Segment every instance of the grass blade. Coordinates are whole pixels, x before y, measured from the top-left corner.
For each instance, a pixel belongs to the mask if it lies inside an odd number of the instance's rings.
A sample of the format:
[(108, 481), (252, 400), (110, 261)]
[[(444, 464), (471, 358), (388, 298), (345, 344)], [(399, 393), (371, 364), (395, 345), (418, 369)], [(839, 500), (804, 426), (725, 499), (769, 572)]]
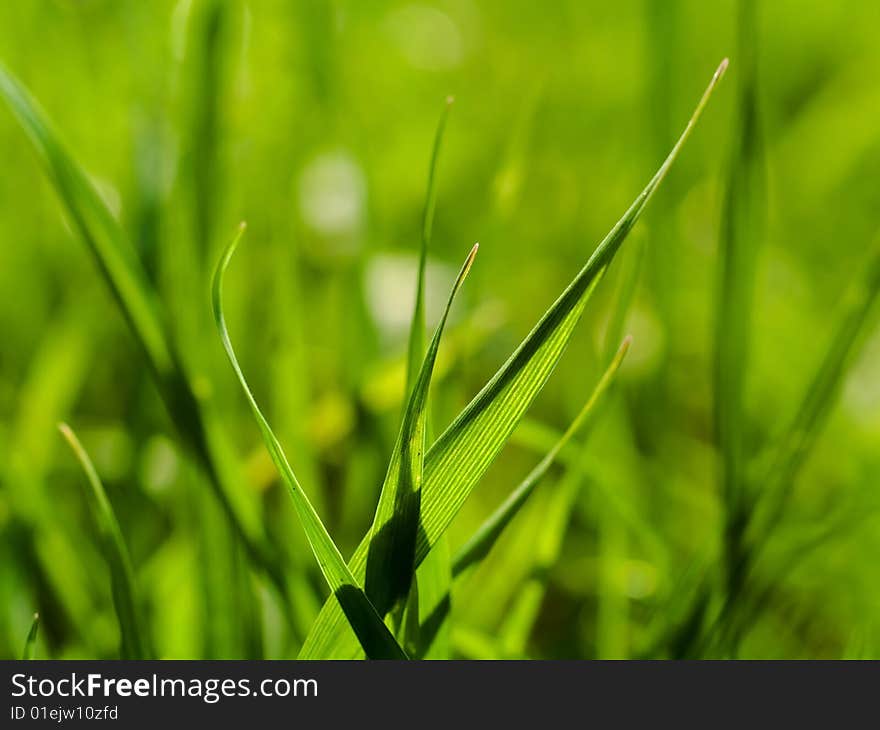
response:
[(429, 170), (426, 196), (422, 221), (421, 240), (414, 312), (409, 335), (407, 367), (406, 392), (409, 393), (418, 374), (422, 360), (426, 335), (425, 312), (425, 274), (428, 250), (432, 234), (434, 214), (436, 203), (436, 178), (439, 158), (450, 108), (454, 100), (453, 97), (448, 97), (436, 130)]
[(371, 531), (367, 561), (365, 587), (367, 595), (380, 615), (387, 613), (396, 602), (408, 594), (415, 568), (415, 553), (420, 524), (421, 493), (427, 421), (427, 401), (432, 376), (441, 338), (453, 301), (472, 265), (478, 249), (478, 244), (472, 248), (459, 273), (450, 293), (444, 312), (431, 341), (409, 399), (380, 496)]
[(746, 418), (743, 400), (750, 349), (753, 295), (757, 254), (764, 234), (766, 172), (758, 105), (756, 8), (752, 0), (739, 3), (738, 45), (742, 62), (739, 67), (738, 102), (739, 118), (735, 129), (721, 224), (719, 281), (717, 293), (714, 353), (714, 376), (715, 382), (714, 415), (716, 439), (720, 453), (721, 492), (724, 505), (726, 578), (729, 590), (736, 590), (742, 547), (742, 533), (746, 504), (744, 431)]
[[(448, 598), (451, 581), (451, 570), (448, 545), (442, 540), (430, 558), (423, 562), (412, 580), (406, 611), (404, 629), (405, 645), (412, 656), (423, 658), (430, 649), (432, 658), (446, 658), (448, 651), (447, 633), (439, 625), (434, 633), (435, 638), (427, 648), (420, 639), (420, 617), (433, 613), (437, 601)], [(421, 240), (414, 311), (409, 337), (405, 394), (411, 393), (422, 360), (426, 335), (425, 313), (425, 274), (427, 255), (431, 240), (436, 199), (436, 181), (439, 157), (449, 112), (454, 99), (450, 95), (447, 99), (436, 130), (429, 168), (426, 196), (423, 212)], [(429, 443), (433, 438), (433, 430), (430, 415), (426, 407), (425, 440)]]
[(205, 471), (226, 516), (245, 545), (252, 560), (264, 569), (283, 593), (284, 581), (274, 564), (272, 552), (261, 534), (259, 523), (242, 509), (225, 482), (212, 450), (208, 424), (171, 343), (171, 339), (160, 315), (157, 299), (120, 226), (78, 164), (67, 151), (35, 101), (25, 89), (4, 66), (0, 63), (0, 94), (38, 153), (72, 223), (91, 251), (118, 305), (143, 351), (169, 413), (182, 439)]
[(22, 660), (33, 660), (39, 624), (39, 614), (34, 612), (32, 623), (27, 636), (22, 654)]
[(589, 423), (597, 405), (613, 381), (631, 343), (631, 336), (624, 339), (611, 363), (602, 376), (579, 413), (553, 447), (518, 486), (513, 490), (507, 498), (477, 530), (471, 538), (462, 546), (453, 559), (453, 576), (460, 576), (466, 569), (485, 558), (505, 528), (521, 509), (550, 468), (560, 452), (579, 431)]
[(406, 659), (405, 655), (345, 563), (338, 549), (299, 483), (280, 444), (262, 413), (249, 387), (235, 355), (228, 333), (222, 307), (222, 292), (223, 276), (246, 227), (242, 224), (237, 234), (226, 247), (214, 271), (212, 283), (212, 306), (215, 322), (227, 356), (260, 429), (266, 447), (288, 490), (301, 523), (323, 574), (368, 657), (376, 659)]
[(167, 374), (173, 369), (172, 356), (158, 315), (153, 295), (131, 249), (124, 243), (122, 231), (92, 185), (83, 172), (66, 151), (38, 108), (36, 103), (4, 66), (0, 63), (0, 92), (37, 151), (75, 227), (91, 249), (131, 327), (147, 354), (152, 366), (160, 373)]
[(89, 484), (88, 500), (110, 572), (112, 596), (121, 632), (120, 656), (124, 659), (150, 659), (149, 642), (139, 617), (134, 578), (131, 561), (118, 521), (98, 475), (90, 458), (73, 431), (67, 424), (61, 423), (58, 428), (80, 463)]
[[(585, 304), (649, 200), (670, 169), (696, 124), (727, 64), (726, 58), (717, 69), (678, 141), (648, 184), (594, 252), (583, 268), (507, 362), (439, 438), (426, 455), (422, 494), (422, 527), (417, 544), (416, 561), (421, 562), (445, 530), (502, 447), (549, 377), (562, 354), (584, 309)], [(332, 606), (325, 605), (300, 654), (302, 658), (350, 655), (351, 641), (343, 632), (344, 624)], [(359, 575), (366, 569), (366, 539), (354, 553), (351, 563), (352, 572)]]
[(880, 250), (877, 250), (867, 265), (862, 280), (853, 285), (845, 298), (842, 314), (830, 345), (807, 389), (798, 411), (776, 447), (776, 457), (765, 480), (765, 490), (750, 529), (750, 538), (762, 542), (781, 520), (798, 472), (816, 441), (836, 401), (849, 366), (855, 356), (859, 340), (880, 292)]

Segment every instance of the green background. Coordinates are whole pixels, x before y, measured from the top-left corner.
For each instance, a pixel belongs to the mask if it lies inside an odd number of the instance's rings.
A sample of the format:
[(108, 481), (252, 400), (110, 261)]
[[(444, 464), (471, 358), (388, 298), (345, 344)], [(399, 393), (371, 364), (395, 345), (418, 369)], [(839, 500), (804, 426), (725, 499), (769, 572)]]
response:
[[(482, 245), (441, 347), (432, 400), (432, 421), (443, 427), (483, 385), (567, 284), (663, 160), (722, 57), (732, 64), (696, 131), (591, 302), (565, 356), (521, 427), (451, 527), (450, 545), (460, 545), (535, 463), (582, 406), (601, 371), (627, 282), (639, 277), (624, 322), (634, 344), (595, 426), (541, 486), (482, 566), (455, 584), (450, 641), (451, 656), (581, 658), (703, 656), (810, 658), (880, 657), (880, 338), (871, 318), (859, 334), (824, 428), (798, 471), (778, 525), (754, 539), (755, 568), (734, 588), (726, 578), (730, 515), (714, 422), (716, 344), (732, 337), (717, 315), (726, 201), (747, 153), (752, 207), (734, 205), (753, 264), (746, 264), (744, 299), (729, 298), (749, 345), (732, 370), (743, 377), (740, 431), (750, 495), (760, 495), (764, 466), (800, 406), (876, 243), (880, 198), (880, 4), (759, 2), (753, 27), (738, 3), (690, 0), (365, 2), (305, 0), (31, 0), (0, 3), (0, 59), (31, 90), (121, 223), (160, 293), (174, 331), (225, 426), (230, 464), (240, 470), (242, 502), (284, 548), (284, 571), (303, 577), (296, 613), (306, 628), (327, 592), (209, 320), (208, 275), (240, 220), (250, 228), (227, 278), (227, 317), (242, 367), (330, 532), (346, 556), (369, 528), (399, 419), (423, 205), (433, 135), (447, 95), (455, 95), (439, 169), (437, 211), (428, 269), (428, 317), (435, 322), (459, 264), (475, 240)], [(115, 657), (120, 643), (107, 575), (84, 498), (82, 474), (54, 426), (61, 419), (73, 425), (93, 458), (123, 527), (157, 657), (294, 657), (300, 640), (261, 577), (252, 573), (178, 442), (139, 351), (86, 248), (72, 230), (26, 138), (4, 108), (0, 123), (0, 656), (19, 656), (34, 610), (42, 614), (37, 657)], [(560, 489), (575, 495), (559, 515)]]

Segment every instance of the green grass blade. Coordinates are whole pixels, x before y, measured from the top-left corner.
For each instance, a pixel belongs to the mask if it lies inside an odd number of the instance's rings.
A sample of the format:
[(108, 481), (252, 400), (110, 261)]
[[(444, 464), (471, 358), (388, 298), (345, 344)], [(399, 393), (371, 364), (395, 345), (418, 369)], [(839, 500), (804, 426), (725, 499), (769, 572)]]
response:
[[(422, 528), (417, 545), (416, 561), (421, 562), (444, 531), (487, 469), (549, 377), (571, 337), (588, 299), (651, 197), (668, 172), (691, 133), (727, 65), (726, 58), (717, 69), (678, 141), (648, 184), (594, 252), (585, 266), (506, 363), (433, 445), (426, 456), (422, 492)], [(344, 624), (332, 606), (325, 605), (299, 655), (304, 658), (350, 655), (350, 639), (343, 634)], [(351, 558), (352, 573), (359, 574), (365, 570), (367, 548), (365, 539)]]
[(410, 328), (408, 348), (406, 392), (409, 393), (418, 374), (422, 360), (426, 335), (425, 312), (425, 274), (428, 250), (432, 234), (434, 214), (436, 203), (436, 179), (440, 152), (450, 108), (454, 100), (449, 96), (439, 121), (435, 135), (429, 169), (426, 197), (423, 212), (415, 307)]
[(453, 560), (453, 576), (459, 576), (468, 568), (485, 558), (503, 531), (524, 505), (536, 487), (547, 473), (561, 451), (577, 433), (583, 429), (595, 412), (596, 406), (613, 381), (630, 345), (631, 337), (627, 336), (621, 344), (611, 363), (602, 376), (579, 413), (552, 448), (527, 476), (510, 494), (500, 506), (483, 523), (474, 534), (459, 550)]
[[(538, 528), (531, 537), (532, 541), (530, 553), (531, 564), (528, 574), (511, 607), (506, 613), (499, 631), (500, 644), (504, 653), (511, 656), (521, 656), (525, 654), (528, 641), (548, 589), (547, 573), (558, 560), (574, 506), (584, 480), (582, 467), (578, 465), (575, 469), (568, 471), (554, 488), (547, 492)], [(585, 449), (582, 442), (579, 446), (581, 459), (584, 459)]]
[(417, 619), (407, 625), (407, 647), (413, 646), (411, 654), (420, 659), (448, 659), (450, 650), (451, 628), (449, 618), (452, 606), (450, 589), (452, 581), (451, 556), (447, 537), (443, 536), (419, 566), (416, 575), (416, 582), (410, 596), (409, 610), (417, 611)]
[(149, 640), (139, 617), (134, 577), (130, 557), (118, 521), (98, 475), (90, 458), (73, 431), (67, 424), (61, 423), (59, 429), (80, 463), (89, 483), (88, 500), (110, 572), (112, 594), (121, 634), (120, 656), (124, 659), (150, 659)]
[(862, 280), (851, 287), (843, 304), (843, 311), (830, 345), (807, 389), (796, 415), (776, 446), (776, 457), (765, 480), (764, 492), (750, 529), (750, 537), (756, 540), (764, 540), (780, 521), (791, 494), (798, 472), (816, 441), (836, 401), (850, 364), (855, 356), (861, 336), (880, 292), (880, 251), (876, 251), (866, 267)]
[[(448, 544), (437, 546), (430, 559), (424, 561), (411, 582), (411, 587), (406, 610), (404, 629), (404, 644), (411, 655), (422, 659), (429, 651), (432, 658), (446, 658), (448, 651), (447, 632), (438, 627), (430, 646), (422, 646), (420, 625), (421, 617), (429, 614), (434, 610), (436, 602), (448, 597), (451, 578)], [(411, 393), (421, 363), (426, 335), (425, 312), (425, 274), (427, 255), (430, 246), (436, 202), (436, 181), (439, 157), (449, 112), (454, 99), (450, 96), (446, 98), (446, 103), (437, 126), (429, 168), (426, 196), (423, 212), (420, 250), (415, 303), (409, 338), (405, 394)], [(425, 439), (429, 442), (433, 439), (432, 423), (426, 407)]]
[(383, 616), (402, 598), (409, 592), (415, 567), (415, 553), (420, 524), (421, 491), (427, 422), (427, 402), (431, 380), (441, 338), (453, 301), (472, 265), (478, 249), (476, 244), (467, 257), (451, 290), (444, 312), (433, 336), (409, 398), (380, 496), (371, 531), (366, 570), (365, 591), (379, 614)]
[(376, 659), (405, 659), (405, 655), (345, 563), (338, 549), (299, 483), (280, 444), (262, 413), (249, 387), (235, 355), (228, 333), (222, 307), (222, 292), (223, 276), (245, 228), (243, 223), (237, 234), (226, 247), (214, 271), (212, 282), (212, 305), (215, 322), (228, 358), (259, 427), (266, 447), (287, 488), (316, 559), (327, 582), (339, 603), (368, 657)]
[(39, 614), (34, 612), (32, 623), (27, 636), (22, 654), (22, 660), (33, 660), (39, 624)]
[(79, 165), (67, 151), (36, 102), (8, 70), (0, 63), (0, 93), (40, 157), (74, 227), (87, 244), (145, 356), (170, 415), (181, 437), (204, 469), (227, 517), (246, 546), (251, 558), (266, 571), (283, 592), (283, 581), (273, 563), (272, 555), (260, 533), (260, 525), (242, 509), (231, 496), (212, 451), (209, 428), (196, 397), (181, 366), (159, 312), (157, 299), (121, 228)]
[(746, 498), (745, 465), (747, 459), (744, 444), (746, 414), (743, 401), (750, 347), (754, 284), (757, 254), (764, 235), (766, 174), (761, 127), (758, 112), (757, 63), (756, 55), (757, 35), (754, 1), (746, 0), (739, 4), (738, 43), (740, 54), (738, 93), (738, 120), (735, 128), (721, 223), (719, 276), (714, 334), (714, 417), (716, 438), (720, 455), (720, 478), (725, 520), (725, 555), (728, 589), (735, 590), (740, 559), (743, 522)]
[(516, 425), (538, 394), (562, 355), (589, 298), (651, 197), (675, 160), (694, 127), (726, 65), (726, 60), (718, 69), (677, 143), (650, 182), (598, 247), (585, 266), (507, 362), (438, 439), (429, 452), (425, 467), (423, 498), (423, 518), (424, 536), (418, 547), (419, 556), (424, 557), (437, 537), (443, 532), (509, 437)]
[(156, 310), (156, 304), (146, 279), (134, 258), (133, 252), (125, 243), (122, 232), (112, 215), (85, 174), (64, 148), (35, 101), (4, 66), (0, 63), (0, 93), (39, 154), (74, 226), (90, 247), (104, 274), (120, 307), (158, 373), (167, 374), (173, 367), (171, 352)]

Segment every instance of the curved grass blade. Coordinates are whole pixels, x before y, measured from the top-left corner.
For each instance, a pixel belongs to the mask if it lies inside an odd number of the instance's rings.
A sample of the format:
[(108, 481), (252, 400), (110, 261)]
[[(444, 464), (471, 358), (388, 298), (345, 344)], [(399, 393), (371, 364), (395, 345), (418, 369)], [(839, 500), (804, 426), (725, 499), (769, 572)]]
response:
[[(549, 377), (562, 354), (584, 309), (586, 302), (655, 191), (665, 177), (692, 131), (728, 64), (726, 58), (717, 69), (678, 141), (651, 180), (597, 248), (584, 267), (505, 364), (439, 438), (426, 454), (422, 490), (422, 527), (417, 544), (416, 563), (421, 562), (444, 531), (505, 443)], [(331, 604), (326, 603), (300, 653), (301, 658), (351, 656), (351, 638), (345, 635), (342, 618)], [(367, 542), (366, 538), (354, 553), (350, 565), (354, 574), (363, 574), (366, 564)]]
[(141, 346), (171, 418), (185, 444), (203, 468), (226, 516), (245, 546), (252, 560), (264, 569), (284, 595), (285, 581), (274, 563), (272, 552), (262, 534), (255, 512), (250, 515), (235, 499), (211, 444), (208, 422), (183, 370), (159, 311), (158, 300), (120, 226), (79, 165), (66, 149), (37, 103), (8, 70), (0, 63), (0, 94), (32, 143), (48, 174), (74, 227), (88, 246), (136, 339)]
[(259, 427), (268, 451), (286, 486), (317, 561), (326, 580), (368, 657), (375, 659), (403, 659), (407, 658), (350, 571), (323, 523), (300, 485), (279, 442), (261, 411), (249, 387), (235, 355), (228, 333), (222, 307), (222, 292), (223, 276), (246, 227), (242, 223), (237, 234), (226, 247), (214, 271), (212, 282), (212, 309), (218, 331), (228, 358)]
[(32, 623), (27, 636), (22, 654), (22, 660), (32, 660), (34, 656), (35, 646), (37, 637), (39, 622), (39, 613), (34, 613)]
[(420, 522), (421, 491), (427, 422), (427, 400), (435, 362), (441, 338), (453, 301), (472, 265), (480, 245), (475, 244), (464, 263), (452, 288), (443, 314), (433, 336), (409, 398), (381, 492), (371, 531), (366, 568), (365, 592), (381, 617), (408, 594), (415, 568), (415, 552)]
[(473, 535), (459, 550), (453, 560), (453, 576), (457, 577), (471, 566), (485, 558), (503, 531), (524, 505), (538, 484), (548, 472), (560, 452), (579, 431), (591, 422), (591, 417), (595, 412), (595, 408), (613, 381), (631, 343), (631, 336), (626, 336), (614, 357), (579, 413), (553, 447), (495, 511), (482, 524)]
[(122, 659), (149, 659), (150, 655), (149, 643), (138, 613), (134, 578), (129, 553), (124, 541), (119, 524), (99, 477), (90, 458), (73, 431), (67, 424), (61, 423), (58, 428), (80, 463), (89, 484), (88, 500), (110, 572), (112, 596), (120, 628), (121, 640), (120, 654)]

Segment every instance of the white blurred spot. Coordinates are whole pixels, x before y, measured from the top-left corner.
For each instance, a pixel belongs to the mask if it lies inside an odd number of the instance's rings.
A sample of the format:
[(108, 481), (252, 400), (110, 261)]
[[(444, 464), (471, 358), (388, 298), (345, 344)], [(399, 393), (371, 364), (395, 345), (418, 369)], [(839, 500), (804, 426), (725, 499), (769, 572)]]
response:
[(843, 399), (847, 411), (864, 427), (868, 428), (877, 426), (880, 422), (880, 378), (876, 377), (880, 369), (880, 332), (871, 337), (865, 344), (861, 355), (856, 362), (850, 375), (846, 380)]
[[(418, 256), (413, 254), (381, 254), (372, 258), (367, 266), (365, 274), (365, 294), (369, 311), (384, 336), (391, 338), (396, 338), (408, 332), (414, 308), (418, 267)], [(457, 272), (450, 266), (429, 260), (426, 267), (425, 306), (427, 325), (431, 328), (438, 323)]]
[(461, 32), (450, 16), (436, 8), (425, 5), (412, 4), (390, 12), (385, 23), (388, 34), (403, 55), (414, 67), (424, 70), (446, 70), (458, 66), (464, 58), (464, 44)]
[(339, 151), (318, 156), (306, 165), (301, 174), (299, 182), (299, 207), (304, 222), (315, 231), (326, 236), (342, 236), (355, 233), (363, 224), (366, 196), (366, 182), (360, 166), (345, 152)]
[(179, 461), (177, 453), (173, 445), (169, 439), (160, 434), (149, 439), (142, 453), (140, 463), (141, 480), (146, 490), (155, 494), (167, 491), (173, 484), (177, 477), (179, 469)]
[(132, 460), (133, 448), (131, 439), (127, 431), (120, 426), (113, 425), (104, 427), (88, 432), (89, 452), (102, 479), (109, 481), (117, 481), (123, 479), (129, 472)]

